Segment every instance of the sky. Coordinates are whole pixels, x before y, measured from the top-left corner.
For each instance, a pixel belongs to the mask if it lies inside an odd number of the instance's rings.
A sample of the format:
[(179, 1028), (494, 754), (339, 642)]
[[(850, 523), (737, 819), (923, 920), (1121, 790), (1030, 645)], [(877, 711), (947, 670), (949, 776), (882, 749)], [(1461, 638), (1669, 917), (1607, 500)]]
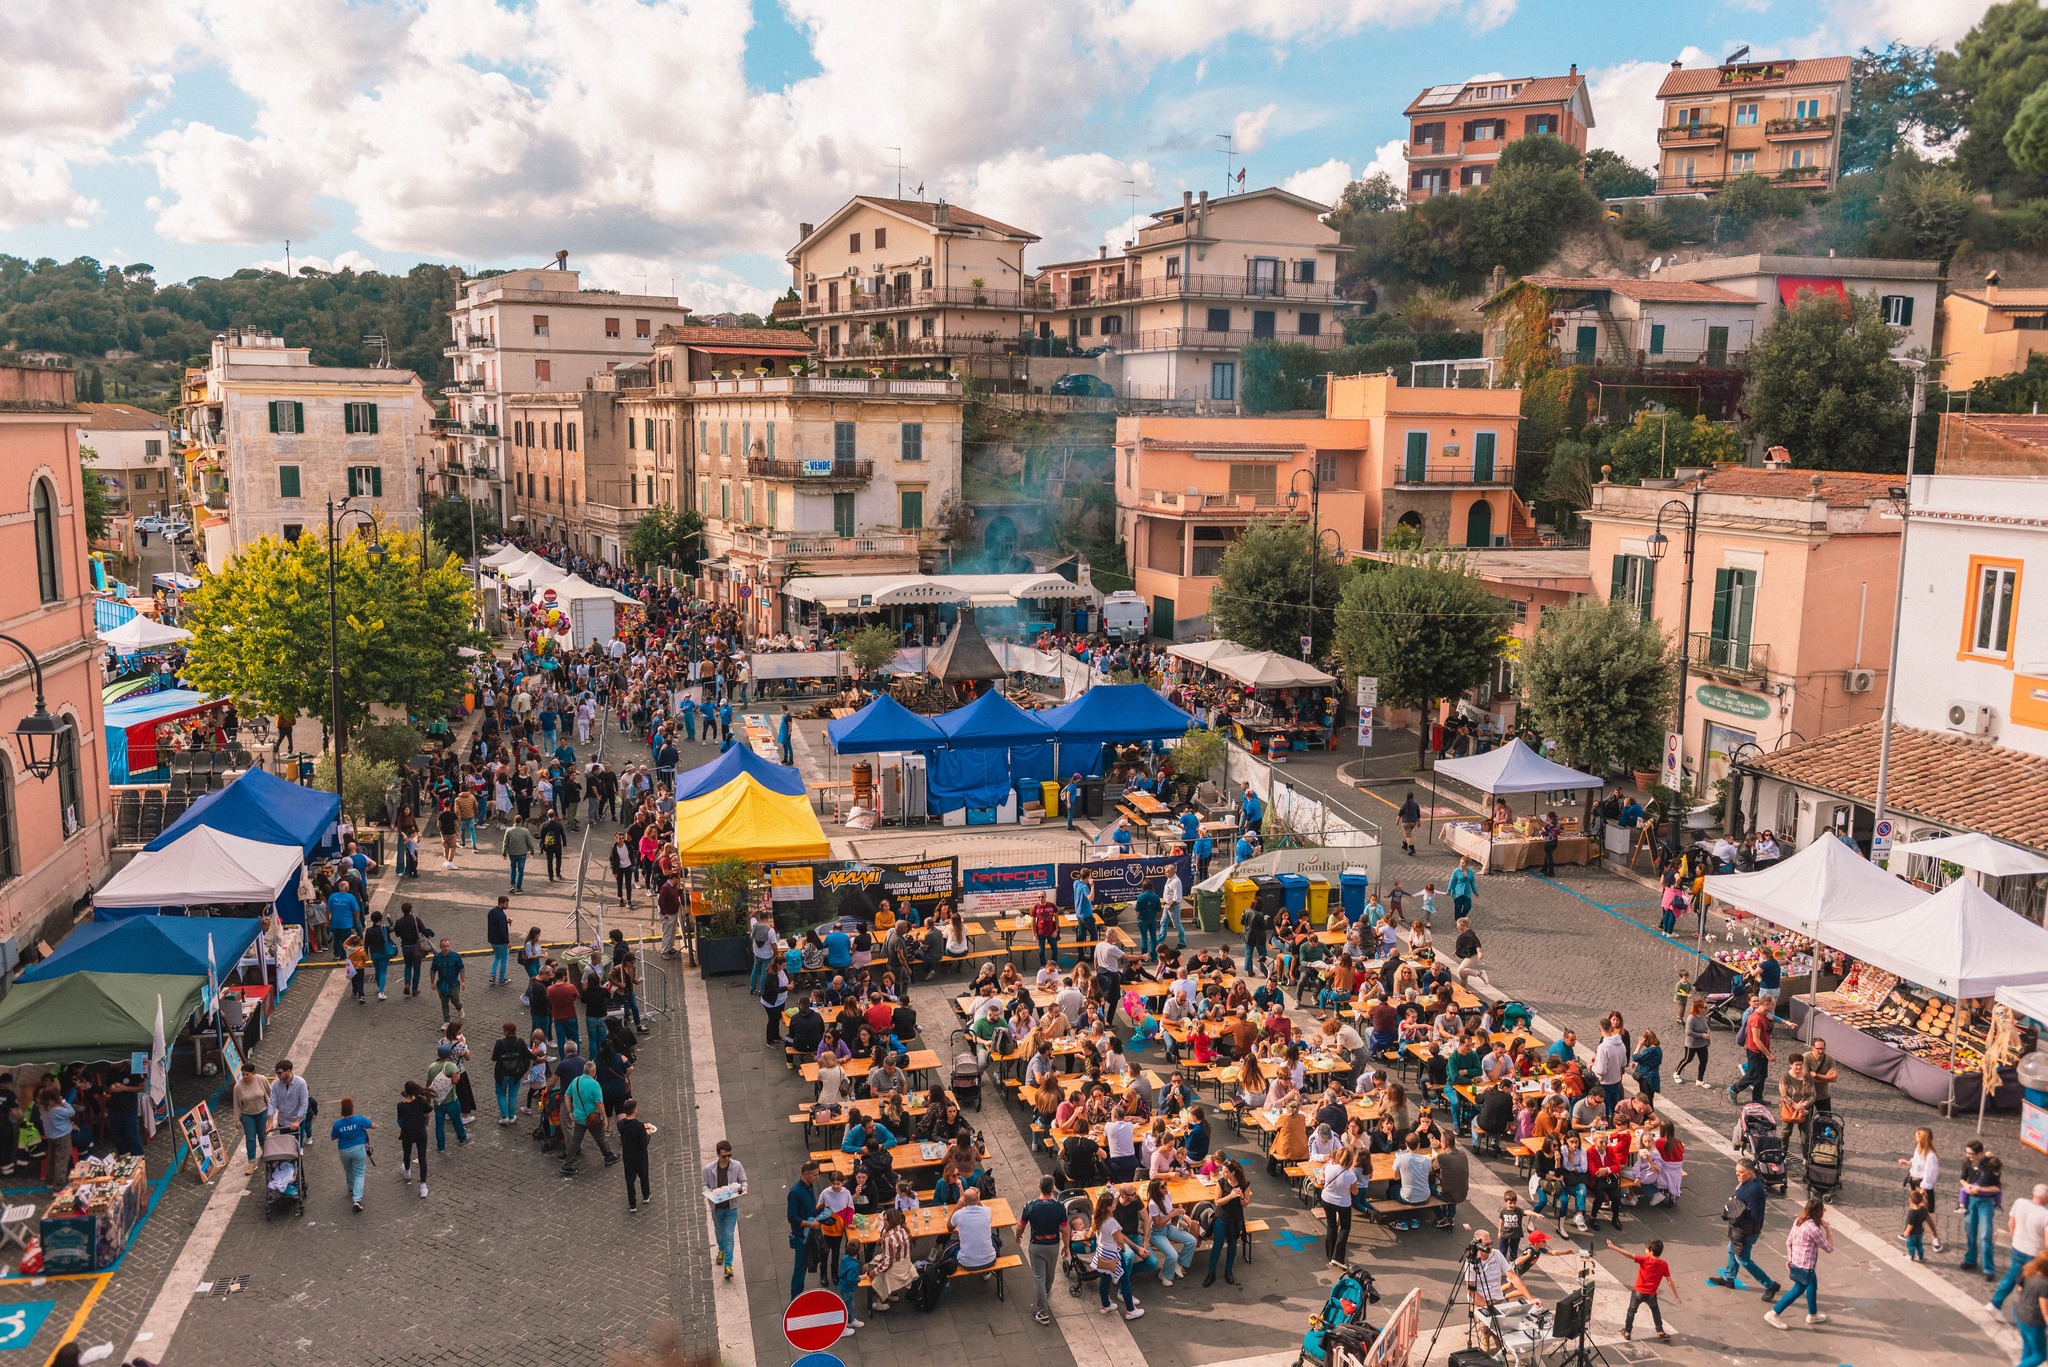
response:
[(1757, 57), (1836, 55), (1892, 41), (1953, 44), (1985, 9), (1982, 0), (1716, 0), (1684, 5), (1617, 0), (605, 0), (0, 0), (0, 50), (10, 55), (0, 94), (0, 253), (152, 264), (160, 283), (254, 266), (305, 266), (403, 271), (422, 259), (477, 269), (544, 264), (565, 247), (588, 285), (676, 295), (698, 311), (761, 309), (790, 283), (784, 256), (803, 221), (820, 221), (854, 193), (940, 197), (1042, 235), (1031, 262), (1064, 260), (1123, 242), (1133, 219), (1201, 189), (1222, 194), (1230, 168), (1246, 167), (1246, 188), (1280, 185), (1325, 202), (1372, 169), (1400, 170), (1401, 109), (1425, 87), (1479, 77), (1587, 73), (1596, 122), (1590, 142), (1653, 162), (1656, 86), (1672, 60), (1706, 67), (1746, 43)]

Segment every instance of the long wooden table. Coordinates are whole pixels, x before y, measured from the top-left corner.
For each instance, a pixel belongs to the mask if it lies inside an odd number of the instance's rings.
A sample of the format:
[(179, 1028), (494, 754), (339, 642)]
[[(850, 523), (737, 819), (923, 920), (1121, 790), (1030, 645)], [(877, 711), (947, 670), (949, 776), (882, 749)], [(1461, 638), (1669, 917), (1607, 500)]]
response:
[[(933, 1205), (905, 1212), (906, 1228), (912, 1239), (942, 1235), (947, 1231), (949, 1218), (960, 1206), (941, 1206)], [(849, 1243), (866, 1247), (878, 1244), (884, 1231), (883, 1216), (877, 1215), (854, 1215), (849, 1222), (847, 1237)], [(1000, 1232), (1015, 1226), (1017, 1218), (1006, 1199), (997, 1197), (981, 1202), (991, 1213), (993, 1230)]]
[[(902, 1066), (914, 1085), (918, 1074), (938, 1071), (941, 1063), (938, 1053), (928, 1049), (909, 1051)], [(872, 1058), (862, 1056), (844, 1060), (841, 1066), (847, 1077), (853, 1079), (864, 1077), (873, 1068)], [(815, 1084), (818, 1080), (819, 1064), (815, 1061), (802, 1064), (799, 1071), (804, 1080)]]
[[(887, 1150), (897, 1173), (942, 1166), (951, 1146), (940, 1143), (923, 1143), (912, 1141), (896, 1145)], [(839, 1150), (813, 1151), (811, 1157), (821, 1163), (827, 1172), (836, 1170), (851, 1175), (860, 1155)]]

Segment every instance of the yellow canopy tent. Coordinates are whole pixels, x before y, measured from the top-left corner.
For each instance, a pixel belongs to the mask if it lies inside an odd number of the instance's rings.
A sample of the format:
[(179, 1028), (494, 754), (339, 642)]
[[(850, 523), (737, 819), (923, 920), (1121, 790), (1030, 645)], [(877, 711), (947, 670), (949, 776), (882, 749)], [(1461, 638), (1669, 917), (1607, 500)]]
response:
[(702, 867), (725, 857), (756, 862), (830, 858), (831, 848), (805, 796), (775, 793), (747, 774), (743, 774), (706, 795), (678, 803), (674, 810), (677, 847), (684, 866)]

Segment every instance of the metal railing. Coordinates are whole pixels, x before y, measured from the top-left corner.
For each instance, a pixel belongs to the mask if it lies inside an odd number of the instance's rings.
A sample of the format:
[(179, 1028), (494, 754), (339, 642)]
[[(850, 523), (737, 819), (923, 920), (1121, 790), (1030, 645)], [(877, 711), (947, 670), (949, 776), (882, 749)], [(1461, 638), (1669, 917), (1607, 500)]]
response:
[(748, 394), (801, 396), (812, 395), (929, 398), (962, 397), (965, 388), (960, 382), (947, 379), (902, 379), (817, 376), (783, 376), (779, 377), (740, 377), (690, 382), (690, 392), (694, 395), (735, 395)]
[(747, 472), (749, 476), (783, 480), (800, 481), (811, 480), (841, 482), (853, 481), (866, 482), (872, 479), (874, 468), (873, 460), (843, 460), (807, 461), (748, 457)]
[(1404, 462), (1397, 475), (1397, 484), (1512, 484), (1514, 480), (1514, 465), (1508, 461), (1478, 462), (1471, 460), (1429, 461), (1418, 465)]
[(863, 556), (915, 555), (920, 547), (918, 533), (881, 533), (850, 536), (773, 532), (735, 532), (733, 536), (734, 545), (755, 555), (780, 558), (820, 558), (836, 556)]
[(1296, 344), (1318, 349), (1334, 349), (1345, 344), (1340, 331), (1312, 334), (1274, 331), (1236, 330), (1218, 331), (1190, 327), (1150, 329), (1132, 333), (1115, 334), (1099, 342), (1121, 351), (1193, 350), (1237, 350), (1254, 341)]
[(1125, 283), (1093, 286), (1084, 296), (1070, 292), (1063, 299), (1049, 299), (1048, 307), (1083, 308), (1159, 299), (1204, 297), (1213, 298), (1285, 299), (1298, 301), (1337, 302), (1342, 299), (1335, 281), (1304, 281), (1258, 277), (1248, 275), (1194, 274), (1186, 275), (1147, 277)]
[(1694, 176), (1674, 176), (1658, 177), (1654, 193), (1663, 194), (1706, 194), (1720, 189), (1724, 183), (1722, 177), (1714, 175), (1698, 175)]
[(806, 300), (802, 306), (803, 317), (837, 316), (841, 314), (939, 307), (982, 307), (1011, 310), (1047, 308), (1051, 306), (1051, 296), (1045, 291), (954, 286), (926, 288), (886, 286), (879, 290), (864, 287), (857, 293), (845, 291), (835, 300), (821, 290), (825, 297), (815, 301)]
[(820, 343), (818, 354), (822, 359), (886, 359), (910, 356), (948, 356), (966, 354), (1020, 354), (1031, 345), (1028, 338), (987, 335), (955, 336), (860, 338), (842, 341), (836, 345)]
[(1726, 135), (1725, 125), (1717, 123), (1681, 123), (1663, 127), (1658, 130), (1659, 145), (1682, 145), (1721, 141)]
[(1765, 136), (1772, 138), (1795, 138), (1829, 134), (1834, 131), (1837, 122), (1835, 114), (1828, 114), (1801, 118), (1775, 118), (1765, 121)]
[(1688, 666), (1695, 670), (1736, 678), (1763, 678), (1769, 671), (1769, 648), (1767, 644), (1714, 636), (1710, 633), (1692, 633), (1688, 639)]

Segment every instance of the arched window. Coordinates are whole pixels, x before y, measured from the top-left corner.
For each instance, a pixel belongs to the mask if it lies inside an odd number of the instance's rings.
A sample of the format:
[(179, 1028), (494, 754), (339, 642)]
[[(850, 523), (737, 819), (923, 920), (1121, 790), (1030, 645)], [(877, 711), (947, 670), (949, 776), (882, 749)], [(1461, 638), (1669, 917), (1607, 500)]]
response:
[(57, 777), (59, 785), (60, 815), (63, 831), (67, 839), (81, 829), (83, 822), (79, 729), (76, 717), (67, 713), (64, 717), (66, 724), (57, 741)]
[(37, 479), (32, 487), (32, 511), (40, 601), (47, 603), (56, 601), (59, 596), (58, 565), (58, 549), (56, 531), (57, 502), (54, 490), (47, 479)]

